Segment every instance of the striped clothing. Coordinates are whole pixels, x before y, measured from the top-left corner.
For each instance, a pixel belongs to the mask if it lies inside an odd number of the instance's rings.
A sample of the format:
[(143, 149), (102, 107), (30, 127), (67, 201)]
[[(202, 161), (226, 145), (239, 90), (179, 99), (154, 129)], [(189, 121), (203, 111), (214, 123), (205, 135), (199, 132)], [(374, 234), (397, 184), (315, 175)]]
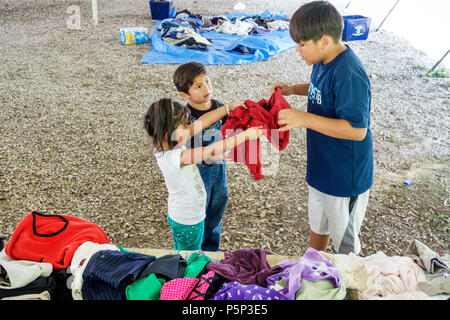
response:
[(149, 255), (139, 253), (108, 250), (103, 250), (95, 253), (90, 259), (83, 273), (83, 280), (82, 295), (84, 300), (126, 300), (125, 290), (128, 285), (137, 280), (142, 270), (155, 260), (156, 257)]

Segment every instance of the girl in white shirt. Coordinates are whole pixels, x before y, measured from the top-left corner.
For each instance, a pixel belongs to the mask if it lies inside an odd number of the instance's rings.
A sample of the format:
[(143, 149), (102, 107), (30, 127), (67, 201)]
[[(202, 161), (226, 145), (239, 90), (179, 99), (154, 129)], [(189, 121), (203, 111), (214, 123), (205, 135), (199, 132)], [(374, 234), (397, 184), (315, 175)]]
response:
[(240, 102), (230, 103), (205, 114), (196, 121), (188, 125), (189, 119), (189, 109), (181, 104), (170, 99), (162, 99), (150, 105), (144, 120), (145, 128), (153, 143), (155, 156), (164, 178), (169, 195), (167, 220), (171, 228), (174, 241), (174, 250), (201, 250), (204, 227), (206, 196), (205, 188), (196, 164), (208, 159), (223, 159), (223, 153), (248, 140), (256, 140), (262, 135), (262, 130), (256, 127), (250, 128), (226, 139), (217, 142), (208, 146), (189, 149), (184, 145), (189, 138), (199, 133), (206, 128), (212, 125), (239, 106), (246, 106)]

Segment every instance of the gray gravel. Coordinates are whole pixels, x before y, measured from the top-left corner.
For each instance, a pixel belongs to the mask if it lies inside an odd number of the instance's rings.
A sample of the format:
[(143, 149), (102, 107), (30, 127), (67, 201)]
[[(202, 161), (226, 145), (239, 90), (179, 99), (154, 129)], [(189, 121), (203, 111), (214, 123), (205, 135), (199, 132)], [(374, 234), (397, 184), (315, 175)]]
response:
[[(92, 25), (91, 1), (0, 1), (0, 133), (0, 233), (11, 234), (19, 221), (33, 209), (44, 213), (74, 215), (91, 221), (102, 227), (114, 243), (126, 246), (171, 249), (170, 229), (165, 220), (167, 194), (162, 176), (152, 155), (141, 124), (143, 115), (150, 103), (162, 97), (179, 98), (171, 79), (177, 65), (140, 64), (140, 60), (150, 49), (150, 44), (121, 46), (118, 36), (118, 29), (129, 26), (143, 26), (151, 30), (154, 24), (147, 1), (98, 0), (98, 26)], [(401, 254), (412, 239), (419, 239), (438, 252), (448, 251), (450, 241), (449, 184), (449, 133), (450, 79), (423, 76), (435, 62), (402, 39), (381, 29), (371, 33), (366, 41), (348, 43), (362, 60), (371, 78), (373, 90), (372, 119), (376, 167), (375, 181), (361, 235), (364, 256), (380, 251), (392, 255)], [(283, 255), (299, 255), (307, 249), (307, 188), (304, 177), (306, 160), (305, 130), (292, 130), (288, 147), (279, 154), (278, 169), (258, 182), (253, 181), (246, 167), (232, 164), (228, 168), (230, 196), (223, 229), (222, 250), (258, 247)], [(267, 60), (242, 66), (208, 66), (208, 72), (213, 82), (215, 99), (225, 102), (249, 99), (256, 101), (269, 96), (271, 83), (282, 81), (289, 83), (308, 81), (310, 70), (292, 49)], [(203, 15), (217, 15), (233, 12), (229, 1), (194, 1), (176, 0), (177, 10), (187, 9)], [(248, 1), (246, 13), (261, 13), (265, 10), (278, 11), (282, 8), (290, 16), (303, 1)], [(79, 5), (81, 16), (81, 30), (67, 29), (68, 6)], [(306, 98), (289, 96), (287, 100), (295, 108), (306, 109)], [(414, 181), (409, 188), (401, 184), (407, 177)]]

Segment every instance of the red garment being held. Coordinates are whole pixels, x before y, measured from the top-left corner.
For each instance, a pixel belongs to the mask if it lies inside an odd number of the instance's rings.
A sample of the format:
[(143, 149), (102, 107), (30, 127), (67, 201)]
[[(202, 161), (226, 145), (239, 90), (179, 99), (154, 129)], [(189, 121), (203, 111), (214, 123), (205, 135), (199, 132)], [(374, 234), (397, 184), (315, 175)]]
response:
[[(251, 127), (258, 127), (262, 126), (262, 128), (269, 141), (279, 150), (283, 150), (287, 145), (289, 141), (289, 131), (280, 132), (278, 124), (278, 112), (283, 109), (291, 108), (281, 93), (280, 89), (276, 88), (269, 101), (263, 99), (256, 103), (250, 100), (244, 102), (247, 108), (239, 107), (229, 114), (227, 120), (221, 129), (223, 139), (237, 134)], [(235, 162), (243, 163), (249, 168), (256, 181), (264, 177), (261, 164), (261, 148), (259, 138), (258, 140), (248, 141), (232, 149), (229, 155), (229, 159)]]

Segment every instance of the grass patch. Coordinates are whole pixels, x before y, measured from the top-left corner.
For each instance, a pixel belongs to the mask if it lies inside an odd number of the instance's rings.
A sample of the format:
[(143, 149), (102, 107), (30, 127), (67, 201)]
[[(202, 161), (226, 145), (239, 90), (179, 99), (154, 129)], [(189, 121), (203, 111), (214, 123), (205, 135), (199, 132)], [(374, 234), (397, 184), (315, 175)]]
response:
[(422, 223), (429, 226), (434, 232), (434, 234), (439, 234), (443, 233), (448, 235), (450, 231), (450, 184), (449, 175), (450, 162), (447, 158), (433, 159), (424, 158), (421, 162), (420, 166), (425, 170), (415, 178), (410, 186), (406, 187), (399, 187), (395, 189), (397, 206), (406, 210), (407, 214), (412, 214), (418, 218), (417, 222), (422, 221)]
[(450, 76), (447, 72), (438, 70), (439, 71), (435, 71), (431, 73), (426, 74), (430, 77), (443, 78), (450, 78)]
[(450, 218), (447, 214), (443, 213), (438, 213), (431, 211), (427, 211), (429, 212), (424, 212), (423, 215), (430, 221), (433, 226), (438, 227), (436, 228), (443, 227), (449, 229), (450, 229)]

